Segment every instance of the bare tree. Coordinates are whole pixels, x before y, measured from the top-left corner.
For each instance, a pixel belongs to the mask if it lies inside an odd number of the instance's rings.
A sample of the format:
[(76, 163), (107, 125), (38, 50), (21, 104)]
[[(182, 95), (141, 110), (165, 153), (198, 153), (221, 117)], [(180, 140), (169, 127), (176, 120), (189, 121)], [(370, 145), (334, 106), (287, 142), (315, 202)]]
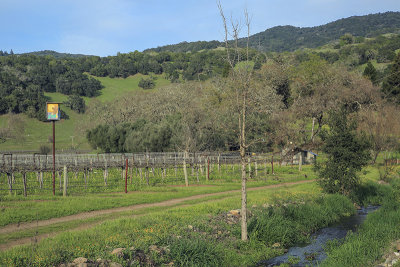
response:
[(325, 122), (324, 120), (327, 110), (336, 109), (346, 106), (354, 110), (363, 110), (375, 105), (379, 98), (379, 88), (372, 85), (370, 81), (356, 74), (350, 73), (345, 69), (338, 66), (331, 66), (326, 62), (318, 58), (312, 58), (311, 60), (301, 64), (294, 69), (291, 79), (291, 90), (293, 103), (289, 110), (295, 115), (291, 124), (298, 126), (300, 121), (306, 124), (312, 123), (311, 134), (310, 131), (301, 131), (297, 139), (301, 142), (297, 145), (313, 145), (315, 138), (320, 132)]
[(399, 109), (397, 106), (386, 103), (383, 103), (374, 109), (370, 109), (362, 110), (359, 114), (359, 130), (363, 131), (368, 136), (372, 146), (373, 156), (373, 163), (375, 163), (378, 156), (380, 152), (387, 150), (391, 150), (399, 144), (400, 126)]
[[(246, 168), (247, 161), (246, 159), (248, 147), (255, 143), (263, 141), (262, 139), (247, 140), (249, 130), (248, 123), (248, 118), (250, 114), (259, 113), (268, 113), (277, 108), (281, 102), (279, 98), (271, 87), (265, 86), (254, 78), (253, 66), (249, 60), (249, 46), (250, 26), (251, 22), (247, 10), (244, 11), (245, 22), (244, 25), (247, 32), (245, 48), (240, 48), (238, 44), (240, 31), (242, 26), (240, 22), (230, 19), (230, 24), (228, 27), (228, 22), (225, 16), (220, 2), (217, 2), (222, 20), (225, 34), (226, 61), (230, 67), (230, 75), (225, 81), (225, 88), (229, 91), (225, 106), (232, 108), (227, 110), (234, 121), (236, 119), (236, 130), (230, 129), (236, 132), (238, 140), (241, 162), (241, 238), (244, 242), (248, 239), (247, 230), (247, 202), (246, 179), (247, 181)], [(228, 36), (233, 39), (230, 42)]]

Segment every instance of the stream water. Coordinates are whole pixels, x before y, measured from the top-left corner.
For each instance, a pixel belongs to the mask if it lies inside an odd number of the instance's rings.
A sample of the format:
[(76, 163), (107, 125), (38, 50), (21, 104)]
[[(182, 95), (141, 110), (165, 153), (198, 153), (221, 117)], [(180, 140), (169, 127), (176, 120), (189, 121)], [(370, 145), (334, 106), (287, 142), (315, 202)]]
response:
[(288, 250), (288, 252), (282, 255), (259, 263), (258, 266), (276, 266), (286, 262), (291, 258), (299, 259), (298, 263), (290, 266), (304, 266), (308, 265), (315, 266), (326, 258), (326, 254), (324, 251), (323, 247), (327, 241), (335, 239), (341, 239), (345, 237), (350, 230), (354, 232), (357, 230), (358, 226), (362, 224), (368, 213), (380, 208), (377, 206), (368, 206), (357, 211), (355, 215), (349, 217), (342, 220), (337, 224), (330, 227), (324, 228), (319, 230), (311, 236), (311, 243), (305, 246), (293, 247)]

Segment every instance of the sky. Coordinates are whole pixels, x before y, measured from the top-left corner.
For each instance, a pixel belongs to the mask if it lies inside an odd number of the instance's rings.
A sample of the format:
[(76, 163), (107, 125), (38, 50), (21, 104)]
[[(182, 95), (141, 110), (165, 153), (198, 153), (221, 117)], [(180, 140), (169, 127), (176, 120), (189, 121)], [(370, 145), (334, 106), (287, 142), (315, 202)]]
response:
[[(224, 37), (223, 27), (216, 0), (0, 0), (0, 24), (2, 28), (0, 35), (0, 50), (21, 53), (45, 50), (53, 50), (58, 52), (104, 56), (115, 55), (119, 52), (124, 53), (170, 44), (174, 44), (185, 41), (216, 40), (222, 41)], [(400, 0), (221, 0), (221, 4), (227, 18), (232, 18), (237, 21), (244, 21), (243, 13), (246, 8), (251, 18), (251, 26), (250, 33), (254, 34), (275, 26), (284, 25), (291, 25), (299, 27), (309, 27), (322, 25), (343, 18), (389, 11), (400, 11)]]

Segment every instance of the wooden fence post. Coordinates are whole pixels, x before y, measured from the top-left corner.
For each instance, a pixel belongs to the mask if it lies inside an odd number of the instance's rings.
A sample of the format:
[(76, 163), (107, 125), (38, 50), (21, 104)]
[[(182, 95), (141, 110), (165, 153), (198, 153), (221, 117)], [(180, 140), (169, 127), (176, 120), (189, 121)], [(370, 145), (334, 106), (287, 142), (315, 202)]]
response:
[(272, 154), (271, 165), (271, 172), (274, 176), (274, 157)]
[(64, 176), (63, 174), (64, 178), (63, 193), (63, 197), (66, 197), (67, 195), (67, 182), (68, 176), (67, 171), (67, 167), (68, 166), (64, 165), (64, 172), (63, 170), (64, 174), (63, 172)]
[(199, 155), (199, 166), (201, 174), (202, 176), (203, 174), (203, 168), (202, 163), (202, 159)]
[(42, 170), (40, 172), (40, 179), (39, 177), (40, 181), (40, 189), (43, 189), (43, 178), (44, 174)]
[(300, 152), (299, 161), (299, 171), (303, 170), (302, 169), (302, 152)]
[(218, 167), (218, 171), (220, 174), (220, 167), (221, 169), (220, 162), (220, 155), (219, 153), (217, 159)]
[(258, 175), (258, 172), (257, 167), (258, 169), (257, 163), (257, 159), (255, 159), (255, 177), (259, 176)]
[(105, 162), (104, 177), (104, 183), (106, 187), (107, 185), (108, 172), (107, 165), (107, 159)]
[(85, 189), (87, 189), (87, 170), (85, 167), (83, 173), (84, 171), (84, 177)]
[(264, 164), (265, 174), (265, 178), (267, 175), (268, 170), (267, 167), (267, 159), (266, 157)]
[(207, 158), (207, 171), (206, 180), (209, 181), (210, 173), (210, 160), (211, 159)]
[(184, 154), (183, 163), (183, 169), (185, 182), (185, 186), (188, 187), (189, 185), (188, 180), (188, 176), (186, 166), (186, 159), (187, 153), (185, 150)]
[(23, 191), (24, 197), (27, 197), (27, 191), (26, 176), (26, 172), (22, 172), (23, 186)]
[(12, 192), (12, 178), (10, 173), (7, 173), (7, 177), (9, 188), (9, 193), (11, 196)]

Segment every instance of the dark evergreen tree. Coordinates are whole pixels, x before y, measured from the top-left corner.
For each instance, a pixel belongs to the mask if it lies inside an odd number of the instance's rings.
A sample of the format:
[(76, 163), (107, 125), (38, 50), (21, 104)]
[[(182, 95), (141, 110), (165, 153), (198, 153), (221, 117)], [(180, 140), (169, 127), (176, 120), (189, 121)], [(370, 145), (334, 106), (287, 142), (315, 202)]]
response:
[(400, 52), (396, 57), (394, 62), (392, 66), (391, 64), (389, 75), (386, 78), (384, 82), (383, 81), (382, 91), (385, 97), (391, 100), (396, 103), (400, 104)]
[(363, 75), (364, 76), (371, 80), (373, 84), (376, 84), (377, 82), (378, 74), (375, 68), (371, 62), (368, 62), (368, 63), (364, 70)]
[(86, 109), (86, 107), (85, 102), (83, 98), (77, 95), (70, 95), (68, 98), (68, 100), (64, 102), (65, 105), (75, 111), (79, 113), (84, 113)]
[(362, 167), (367, 165), (371, 157), (369, 151), (370, 145), (365, 137), (356, 135), (356, 125), (355, 121), (349, 121), (346, 109), (340, 109), (342, 110), (330, 112), (328, 124), (329, 126), (329, 132), (326, 138), (322, 151), (327, 154), (327, 162), (320, 164), (316, 164), (316, 168), (319, 177), (318, 182), (325, 192), (332, 193), (340, 193), (346, 195), (351, 195), (358, 187), (361, 182), (357, 173), (361, 171)]

